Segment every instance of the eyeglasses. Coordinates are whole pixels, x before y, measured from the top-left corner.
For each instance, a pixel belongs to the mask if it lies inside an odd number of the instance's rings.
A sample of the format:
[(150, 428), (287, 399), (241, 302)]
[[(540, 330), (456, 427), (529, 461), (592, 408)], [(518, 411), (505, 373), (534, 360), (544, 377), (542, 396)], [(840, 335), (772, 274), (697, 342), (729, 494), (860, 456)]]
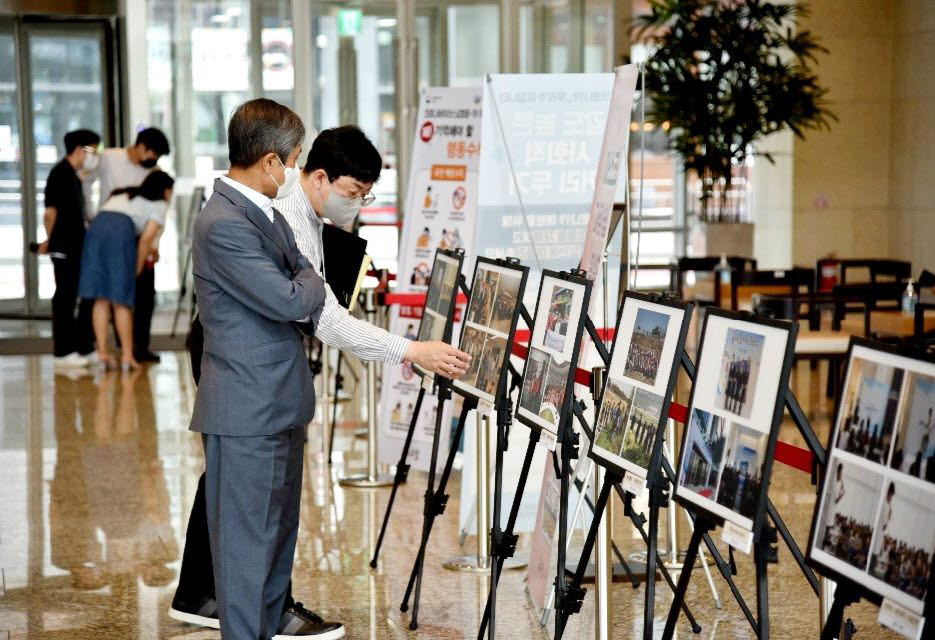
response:
[(362, 206), (368, 206), (376, 201), (376, 196), (369, 192), (360, 196), (353, 196), (349, 195), (350, 189), (337, 182), (333, 182), (331, 187), (338, 187), (338, 191), (345, 197), (347, 197), (353, 200), (359, 198)]
[(96, 154), (100, 151), (98, 151), (98, 147), (86, 145), (81, 147), (83, 150), (90, 154)]

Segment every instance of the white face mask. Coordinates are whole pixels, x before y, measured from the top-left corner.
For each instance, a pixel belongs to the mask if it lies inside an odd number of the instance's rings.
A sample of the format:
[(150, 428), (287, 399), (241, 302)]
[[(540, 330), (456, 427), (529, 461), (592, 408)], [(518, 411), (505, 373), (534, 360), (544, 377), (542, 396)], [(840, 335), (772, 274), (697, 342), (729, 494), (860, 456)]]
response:
[(280, 158), (277, 155), (277, 159), (283, 167), (284, 171), (284, 181), (281, 186), (269, 172), (266, 172), (277, 187), (277, 192), (274, 198), (279, 199), (284, 198), (290, 194), (294, 188), (299, 178), (299, 169), (296, 167), (286, 167)]
[(99, 166), (100, 160), (100, 156), (97, 154), (86, 153), (85, 158), (82, 165), (82, 168), (87, 171), (93, 171)]
[(324, 203), (323, 208), (322, 215), (328, 218), (337, 226), (343, 229), (349, 229), (353, 224), (361, 209), (361, 198), (350, 198), (336, 193), (332, 185), (328, 196)]

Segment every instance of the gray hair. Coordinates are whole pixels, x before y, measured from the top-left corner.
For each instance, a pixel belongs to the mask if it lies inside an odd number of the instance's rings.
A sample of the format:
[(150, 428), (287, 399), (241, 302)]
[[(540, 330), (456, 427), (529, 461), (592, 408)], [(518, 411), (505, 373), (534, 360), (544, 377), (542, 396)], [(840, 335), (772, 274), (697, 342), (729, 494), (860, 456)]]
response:
[(291, 109), (272, 100), (261, 98), (242, 103), (234, 112), (228, 126), (229, 161), (232, 167), (245, 168), (253, 166), (267, 153), (275, 153), (283, 163), (295, 148), (301, 144), (305, 136), (305, 128), (300, 118)]

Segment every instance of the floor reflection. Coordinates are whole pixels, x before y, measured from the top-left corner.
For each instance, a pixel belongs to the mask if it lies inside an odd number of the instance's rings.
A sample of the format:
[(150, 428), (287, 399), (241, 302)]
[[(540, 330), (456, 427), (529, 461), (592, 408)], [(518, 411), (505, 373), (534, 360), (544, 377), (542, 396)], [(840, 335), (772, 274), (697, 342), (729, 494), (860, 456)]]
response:
[[(185, 354), (164, 354), (162, 364), (137, 373), (71, 377), (54, 374), (50, 357), (0, 357), (0, 603), (0, 640), (18, 638), (217, 640), (220, 634), (171, 621), (166, 614), (177, 578), (184, 532), (203, 461), (199, 437), (187, 431), (194, 391)], [(347, 405), (336, 445), (335, 465), (325, 465), (320, 426), (313, 425), (309, 440), (294, 576), (296, 598), (347, 623), (348, 638), (474, 638), (487, 592), (487, 577), (447, 572), (440, 563), (459, 553), (457, 520), (458, 480), (452, 478), (448, 512), (436, 522), (426, 560), (419, 631), (408, 631), (408, 617), (398, 611), (419, 538), (425, 475), (413, 472), (398, 496), (379, 568), (372, 572), (369, 565), (389, 491), (344, 489), (335, 480), (364, 466), (365, 442), (352, 436), (361, 414), (359, 408)], [(777, 638), (817, 637), (819, 604), (787, 551), (780, 547), (780, 564), (770, 566), (772, 633)], [(703, 627), (701, 638), (750, 638), (750, 630), (721, 577), (712, 569), (724, 608), (717, 610), (702, 572), (694, 573), (687, 600)], [(807, 474), (777, 465), (770, 495), (798, 541), (805, 544), (815, 493)], [(526, 596), (522, 573), (505, 573), (499, 592), (498, 638), (550, 638), (538, 624)], [(823, 439), (826, 435), (832, 404), (823, 394), (823, 375), (799, 364), (791, 384)], [(621, 581), (613, 586), (615, 638), (642, 638), (642, 592)], [(593, 593), (587, 594), (581, 614), (571, 620), (565, 636), (570, 640), (593, 638)], [(626, 555), (644, 549), (617, 505), (614, 540)], [(848, 611), (869, 638), (891, 638), (875, 624), (876, 609), (862, 604)], [(753, 573), (750, 559), (738, 554), (738, 586), (755, 603)], [(662, 580), (657, 582), (656, 629), (661, 632), (671, 595)], [(781, 440), (802, 446), (802, 438), (790, 423), (783, 426)], [(689, 534), (684, 515), (678, 513), (678, 539), (683, 549)], [(667, 526), (661, 526), (660, 549), (667, 549)], [(691, 635), (683, 620), (678, 629), (683, 638)], [(473, 538), (468, 538), (465, 551), (473, 551)]]

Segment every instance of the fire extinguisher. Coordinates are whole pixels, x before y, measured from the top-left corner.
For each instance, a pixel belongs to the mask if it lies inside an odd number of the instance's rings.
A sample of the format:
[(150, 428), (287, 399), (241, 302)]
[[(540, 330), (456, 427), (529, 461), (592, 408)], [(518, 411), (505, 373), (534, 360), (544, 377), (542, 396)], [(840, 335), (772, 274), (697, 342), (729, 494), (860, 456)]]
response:
[(839, 283), (840, 273), (840, 261), (833, 257), (829, 257), (818, 260), (818, 292), (831, 292), (835, 285)]

